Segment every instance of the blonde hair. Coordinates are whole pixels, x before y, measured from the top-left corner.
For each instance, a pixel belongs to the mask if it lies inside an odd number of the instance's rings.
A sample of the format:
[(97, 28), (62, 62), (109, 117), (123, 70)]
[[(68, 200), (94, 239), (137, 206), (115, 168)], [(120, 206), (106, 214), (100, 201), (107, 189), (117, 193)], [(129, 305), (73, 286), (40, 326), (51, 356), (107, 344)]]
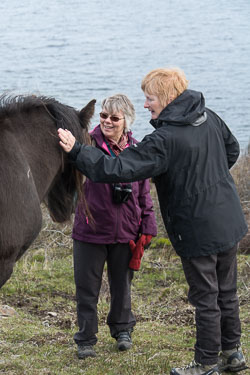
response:
[(165, 107), (169, 102), (173, 100), (180, 95), (183, 91), (187, 89), (188, 85), (188, 81), (184, 73), (181, 69), (177, 68), (158, 68), (149, 72), (143, 79), (141, 85), (142, 90), (150, 95), (156, 95), (159, 99), (161, 105)]
[(108, 97), (102, 101), (102, 109), (106, 111), (110, 114), (116, 113), (122, 111), (123, 114), (125, 119), (125, 124), (124, 131), (125, 133), (129, 131), (133, 122), (134, 122), (135, 118), (135, 110), (133, 105), (127, 96), (123, 94), (116, 94), (116, 95)]

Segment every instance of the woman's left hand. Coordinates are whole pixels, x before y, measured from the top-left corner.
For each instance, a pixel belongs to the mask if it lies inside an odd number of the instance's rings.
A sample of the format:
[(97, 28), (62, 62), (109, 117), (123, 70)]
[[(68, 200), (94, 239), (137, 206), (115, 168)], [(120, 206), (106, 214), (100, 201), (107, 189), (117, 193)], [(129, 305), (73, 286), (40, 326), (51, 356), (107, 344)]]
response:
[(69, 153), (72, 149), (74, 145), (76, 140), (75, 138), (69, 130), (60, 128), (58, 130), (58, 135), (60, 139), (59, 145), (60, 144), (61, 148), (62, 147), (65, 152)]

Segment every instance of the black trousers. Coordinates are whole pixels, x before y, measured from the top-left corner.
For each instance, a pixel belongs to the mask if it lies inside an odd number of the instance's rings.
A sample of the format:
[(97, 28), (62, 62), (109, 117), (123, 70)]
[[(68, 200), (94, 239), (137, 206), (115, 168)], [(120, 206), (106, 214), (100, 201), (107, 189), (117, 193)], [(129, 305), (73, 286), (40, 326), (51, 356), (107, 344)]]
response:
[(194, 258), (189, 259), (181, 258), (184, 271), (189, 287), (189, 302), (196, 307), (196, 331), (195, 360), (202, 364), (213, 364), (217, 363), (219, 350), (229, 350), (235, 348), (237, 344), (240, 344), (241, 330), (241, 326), (239, 316), (239, 305), (237, 293), (237, 246), (228, 251), (213, 255)]
[(77, 314), (79, 330), (74, 336), (74, 339), (77, 344), (92, 345), (96, 344), (97, 340), (96, 334), (98, 331), (97, 307), (103, 272), (105, 262), (107, 261), (108, 278), (111, 297), (111, 301), (110, 310), (107, 319), (107, 324), (109, 325), (111, 336), (115, 338), (120, 331), (127, 330), (132, 330), (136, 323), (135, 318), (131, 310), (131, 283), (133, 276), (133, 271), (127, 268), (132, 255), (128, 243), (120, 243), (107, 245), (88, 243), (74, 240), (73, 246), (74, 256), (74, 274), (76, 287), (77, 309)]

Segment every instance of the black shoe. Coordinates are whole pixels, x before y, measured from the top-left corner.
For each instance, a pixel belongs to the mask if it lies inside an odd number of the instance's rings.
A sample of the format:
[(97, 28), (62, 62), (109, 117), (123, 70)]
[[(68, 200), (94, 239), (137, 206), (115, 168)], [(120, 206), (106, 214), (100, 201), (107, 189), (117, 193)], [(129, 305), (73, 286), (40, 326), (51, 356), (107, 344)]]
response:
[(93, 348), (93, 346), (89, 345), (79, 345), (77, 346), (78, 358), (81, 359), (85, 359), (87, 357), (96, 357), (96, 353)]
[(131, 336), (129, 332), (127, 331), (120, 331), (116, 338), (117, 342), (117, 346), (118, 350), (123, 351), (129, 350), (131, 348), (132, 344)]

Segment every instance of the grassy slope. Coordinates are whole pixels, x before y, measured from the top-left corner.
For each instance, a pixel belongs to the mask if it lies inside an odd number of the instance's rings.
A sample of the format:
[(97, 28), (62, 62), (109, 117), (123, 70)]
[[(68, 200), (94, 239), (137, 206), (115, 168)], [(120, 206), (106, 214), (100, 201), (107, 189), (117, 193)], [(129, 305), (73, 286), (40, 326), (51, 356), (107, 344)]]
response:
[[(171, 366), (185, 364), (193, 359), (193, 347), (195, 340), (194, 309), (187, 302), (187, 288), (179, 258), (175, 254), (169, 245), (159, 211), (155, 190), (152, 193), (158, 225), (159, 236), (145, 253), (140, 271), (135, 273), (132, 290), (132, 303), (137, 322), (133, 336), (134, 347), (127, 353), (117, 353), (114, 341), (110, 336), (105, 322), (109, 307), (109, 296), (107, 279), (105, 271), (99, 302), (99, 324), (98, 343), (96, 347), (98, 357), (81, 361), (77, 359), (73, 336), (76, 329), (75, 292), (73, 274), (70, 233), (71, 225), (59, 226), (52, 223), (48, 218), (47, 210), (44, 211), (44, 229), (32, 247), (17, 265), (11, 278), (0, 291), (0, 305), (8, 305), (15, 309), (15, 315), (7, 317), (0, 317), (0, 373), (11, 375), (62, 375), (66, 374), (105, 375), (159, 375), (168, 374)], [(243, 244), (242, 253), (239, 258), (238, 290), (241, 308), (242, 332), (242, 344), (249, 364), (250, 362), (250, 347), (249, 332), (250, 324), (249, 311), (250, 289), (250, 272), (249, 239), (249, 235)], [(246, 216), (250, 225), (249, 194), (249, 178), (250, 174), (249, 151), (239, 162), (233, 172), (244, 208)], [(250, 373), (244, 370), (240, 375)]]
[[(16, 314), (10, 317), (0, 318), (0, 373), (6, 374), (29, 375), (47, 374), (126, 375), (167, 374), (173, 364), (184, 364), (193, 359), (193, 346), (195, 339), (194, 311), (187, 301), (187, 288), (179, 259), (168, 244), (168, 240), (156, 240), (151, 249), (146, 251), (141, 270), (135, 273), (133, 284), (133, 308), (138, 322), (133, 335), (133, 349), (126, 353), (118, 353), (105, 323), (109, 305), (109, 296), (106, 272), (104, 276), (99, 305), (99, 328), (97, 350), (98, 357), (81, 361), (77, 359), (73, 336), (76, 329), (76, 320), (71, 246), (64, 248), (59, 239), (45, 256), (44, 248), (31, 249), (24, 258), (17, 264), (12, 277), (1, 290), (0, 302), (15, 308)], [(249, 288), (249, 256), (239, 255), (239, 294), (241, 302), (241, 314), (243, 329), (242, 343), (248, 357), (250, 347), (248, 331), (250, 325), (248, 316)]]

